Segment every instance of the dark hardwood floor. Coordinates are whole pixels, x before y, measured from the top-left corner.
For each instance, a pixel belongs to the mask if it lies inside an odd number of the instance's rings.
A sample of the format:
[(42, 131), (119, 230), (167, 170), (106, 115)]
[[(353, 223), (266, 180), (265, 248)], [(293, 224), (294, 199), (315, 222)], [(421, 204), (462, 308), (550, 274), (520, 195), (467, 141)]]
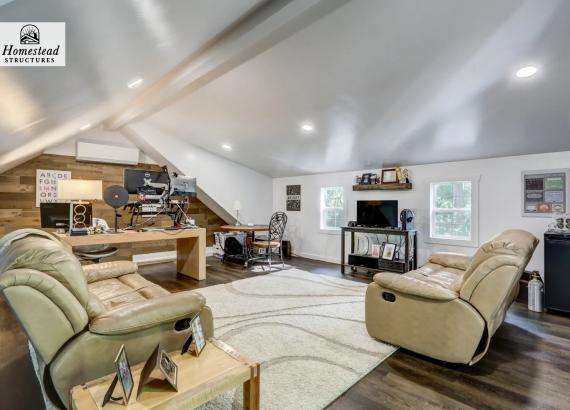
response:
[[(546, 313), (540, 314), (527, 311), (525, 305), (515, 303), (509, 311), (506, 321), (496, 333), (489, 352), (483, 360), (471, 367), (441, 363), (401, 349), (376, 368), (331, 405), (329, 409), (470, 409), (570, 409), (570, 317)], [(26, 336), (2, 299), (0, 309), (0, 409), (41, 409), (41, 397), (27, 350)], [(141, 267), (141, 273), (150, 280), (174, 292), (219, 284), (263, 274), (245, 271), (238, 266), (224, 265), (210, 257), (206, 280), (201, 283), (174, 273), (174, 264), (152, 265)], [(294, 266), (314, 273), (341, 277), (338, 265), (301, 258), (294, 258), (287, 261)], [(370, 278), (365, 275), (346, 275), (347, 279), (369, 282)]]

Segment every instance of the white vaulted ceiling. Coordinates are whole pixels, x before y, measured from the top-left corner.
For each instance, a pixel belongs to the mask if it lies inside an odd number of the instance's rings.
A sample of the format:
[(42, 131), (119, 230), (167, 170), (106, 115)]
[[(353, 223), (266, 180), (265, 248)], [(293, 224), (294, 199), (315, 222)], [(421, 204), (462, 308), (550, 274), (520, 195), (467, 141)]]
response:
[[(92, 2), (20, 0), (0, 8), (1, 21), (67, 21), (68, 63), (64, 69), (0, 69), (0, 157), (24, 143), (45, 136), (67, 137), (61, 128), (75, 129), (91, 115), (117, 129), (129, 123), (143, 122), (164, 134), (220, 155), (272, 177), (385, 166), (395, 164), (415, 164), (565, 150), (570, 150), (570, 56), (567, 49), (570, 36), (570, 1), (561, 0), (397, 0), (296, 0), (279, 2), (282, 20), (271, 20), (273, 31), (261, 24), (248, 32), (251, 38), (210, 48), (207, 58), (184, 73), (169, 71), (254, 6), (254, 1), (103, 1)], [(124, 86), (135, 74), (145, 78), (145, 86), (165, 77), (168, 85), (156, 84), (150, 96), (128, 102), (138, 94)], [(529, 64), (538, 66), (538, 74), (525, 80), (513, 77), (516, 69)], [(13, 101), (30, 108), (27, 117), (16, 119), (8, 115)], [(299, 126), (306, 120), (314, 124), (314, 134), (300, 133)], [(34, 2), (33, 13), (18, 14), (19, 8)], [(186, 78), (200, 72), (206, 73), (193, 83)], [(232, 151), (221, 150), (221, 144), (231, 144)], [(294, 20), (292, 10), (305, 16)], [(283, 29), (286, 18), (293, 22)]]
[[(77, 133), (79, 127), (87, 123), (95, 124), (106, 119), (151, 84), (260, 2), (259, 0), (223, 0), (223, 7), (210, 0), (104, 0), (88, 1), (66, 0), (19, 0), (0, 6), (0, 21), (31, 22), (66, 22), (66, 67), (0, 67), (0, 163), (11, 161), (43, 147), (51, 145)], [(126, 87), (137, 76), (145, 79), (144, 85), (135, 91)]]

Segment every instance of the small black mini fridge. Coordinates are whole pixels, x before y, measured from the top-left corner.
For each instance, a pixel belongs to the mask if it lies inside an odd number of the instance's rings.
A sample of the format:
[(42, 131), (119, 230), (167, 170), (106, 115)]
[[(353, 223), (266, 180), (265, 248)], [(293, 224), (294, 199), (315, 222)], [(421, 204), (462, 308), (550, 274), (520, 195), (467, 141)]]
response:
[(544, 236), (545, 250), (545, 259), (544, 263), (545, 267), (544, 277), (545, 285), (545, 307), (548, 309), (570, 313), (570, 233), (546, 232)]

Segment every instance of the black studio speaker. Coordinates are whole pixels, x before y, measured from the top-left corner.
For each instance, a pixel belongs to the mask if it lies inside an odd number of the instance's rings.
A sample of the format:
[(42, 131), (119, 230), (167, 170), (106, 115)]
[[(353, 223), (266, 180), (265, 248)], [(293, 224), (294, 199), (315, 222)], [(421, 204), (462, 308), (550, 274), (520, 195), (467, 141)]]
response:
[(118, 212), (118, 208), (122, 207), (128, 203), (129, 197), (128, 191), (122, 186), (118, 185), (112, 185), (105, 189), (103, 196), (104, 201), (110, 206), (114, 208), (115, 214), (115, 221), (114, 232), (117, 232), (118, 219), (119, 215)]
[(402, 230), (414, 230), (414, 225), (413, 221), (415, 216), (412, 210), (408, 209), (403, 209), (400, 214), (400, 218)]

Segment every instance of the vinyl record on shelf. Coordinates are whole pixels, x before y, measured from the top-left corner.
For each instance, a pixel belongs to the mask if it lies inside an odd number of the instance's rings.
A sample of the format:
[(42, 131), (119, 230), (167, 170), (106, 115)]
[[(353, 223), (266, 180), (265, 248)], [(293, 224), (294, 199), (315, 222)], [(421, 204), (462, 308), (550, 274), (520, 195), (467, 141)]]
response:
[(112, 185), (105, 189), (103, 197), (105, 202), (110, 206), (116, 209), (121, 207), (127, 204), (129, 199), (128, 191), (122, 186), (118, 185)]

